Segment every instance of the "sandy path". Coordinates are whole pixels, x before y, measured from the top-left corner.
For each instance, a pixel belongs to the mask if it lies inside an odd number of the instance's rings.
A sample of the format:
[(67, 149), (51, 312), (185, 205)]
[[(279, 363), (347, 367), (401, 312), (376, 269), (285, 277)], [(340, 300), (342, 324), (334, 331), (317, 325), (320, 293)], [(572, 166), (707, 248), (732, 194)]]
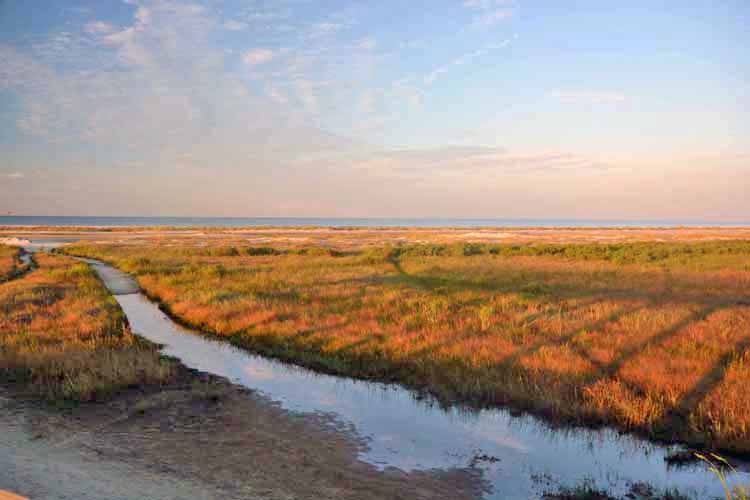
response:
[(40, 439), (30, 433), (24, 412), (14, 410), (8, 400), (0, 399), (0, 489), (8, 490), (36, 500), (66, 500), (107, 499), (111, 500), (174, 499), (202, 499), (227, 498), (221, 490), (156, 471), (118, 461), (103, 458), (96, 450), (89, 449), (72, 440), (55, 445), (44, 439)]
[(425, 471), (408, 473), (395, 469), (380, 470), (357, 460), (358, 439), (324, 415), (289, 413), (267, 399), (217, 377), (181, 369), (177, 380), (168, 386), (134, 388), (107, 402), (83, 404), (58, 411), (36, 403), (0, 398), (0, 488), (37, 500), (223, 499), (306, 500), (451, 500), (480, 498), (483, 485), (480, 474), (474, 470)]

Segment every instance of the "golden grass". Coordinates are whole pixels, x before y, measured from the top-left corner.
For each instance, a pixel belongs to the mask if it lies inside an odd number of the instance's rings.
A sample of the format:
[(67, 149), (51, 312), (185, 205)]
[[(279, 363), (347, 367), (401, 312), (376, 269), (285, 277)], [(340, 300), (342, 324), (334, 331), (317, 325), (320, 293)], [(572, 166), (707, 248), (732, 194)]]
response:
[(15, 277), (26, 268), (21, 263), (19, 259), (20, 251), (18, 248), (4, 245), (0, 245), (0, 283), (6, 281)]
[(77, 247), (68, 251), (105, 259), (136, 275), (145, 292), (161, 302), (177, 319), (246, 348), (325, 371), (401, 383), (434, 394), (445, 403), (460, 402), (482, 406), (505, 404), (561, 420), (587, 424), (606, 423), (661, 439), (683, 441), (738, 453), (750, 453), (750, 400), (746, 381), (750, 379), (750, 290), (749, 246), (745, 243), (719, 243), (687, 248), (626, 246), (608, 257), (595, 248), (574, 248), (555, 256), (522, 254), (503, 248), (495, 254), (423, 256), (416, 252), (369, 252), (336, 257), (323, 252), (244, 257), (245, 250), (230, 252), (215, 249), (161, 248), (157, 245)]
[(696, 453), (696, 457), (703, 461), (709, 466), (709, 470), (716, 475), (717, 479), (721, 482), (726, 500), (750, 500), (750, 486), (740, 484), (732, 485), (727, 477), (727, 470), (731, 473), (736, 473), (736, 469), (724, 458), (718, 455), (712, 453), (707, 455)]
[(106, 396), (121, 388), (136, 384), (159, 383), (170, 378), (172, 368), (161, 360), (155, 347), (140, 341), (128, 331), (123, 314), (118, 305), (87, 265), (77, 263), (68, 257), (40, 254), (36, 256), (39, 267), (22, 278), (0, 284), (0, 382), (10, 385), (23, 392), (51, 399), (91, 400)]

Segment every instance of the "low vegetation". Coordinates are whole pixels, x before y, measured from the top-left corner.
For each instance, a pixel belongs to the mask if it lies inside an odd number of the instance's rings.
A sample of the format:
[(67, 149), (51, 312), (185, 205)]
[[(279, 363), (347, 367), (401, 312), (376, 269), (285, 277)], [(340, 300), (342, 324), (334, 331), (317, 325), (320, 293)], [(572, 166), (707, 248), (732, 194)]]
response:
[(675, 491), (657, 492), (653, 490), (650, 486), (643, 484), (635, 484), (631, 487), (631, 491), (622, 496), (616, 497), (605, 491), (594, 487), (586, 482), (573, 488), (562, 488), (559, 492), (547, 493), (542, 496), (542, 500), (620, 500), (633, 499), (637, 498), (641, 500), (688, 500), (688, 498)]
[(736, 469), (724, 458), (718, 455), (712, 453), (707, 455), (697, 454), (695, 455), (709, 466), (709, 470), (715, 474), (717, 478), (721, 483), (724, 491), (724, 496), (725, 500), (750, 500), (750, 485), (736, 484), (730, 484), (728, 477), (728, 473), (737, 473)]
[(133, 336), (127, 328), (124, 316), (119, 306), (87, 265), (78, 263), (69, 257), (40, 254), (35, 257), (39, 267), (20, 278), (0, 284), (0, 383), (21, 393), (54, 400), (91, 400), (105, 397), (122, 388), (136, 384), (159, 383), (170, 379), (172, 366), (161, 359), (155, 347)]
[(27, 265), (22, 263), (20, 259), (20, 249), (5, 245), (0, 245), (0, 284), (16, 277), (23, 273), (27, 269)]
[(328, 372), (401, 383), (432, 394), (446, 404), (463, 403), (479, 406), (508, 405), (562, 421), (583, 424), (609, 424), (656, 438), (743, 454), (750, 454), (750, 349), (750, 241), (725, 241), (694, 243), (642, 243), (607, 245), (493, 245), (475, 244), (398, 246), (346, 252), (316, 248), (277, 250), (263, 247), (225, 246), (93, 245), (68, 248), (67, 252), (106, 260), (136, 276), (143, 289), (179, 321), (251, 350)]

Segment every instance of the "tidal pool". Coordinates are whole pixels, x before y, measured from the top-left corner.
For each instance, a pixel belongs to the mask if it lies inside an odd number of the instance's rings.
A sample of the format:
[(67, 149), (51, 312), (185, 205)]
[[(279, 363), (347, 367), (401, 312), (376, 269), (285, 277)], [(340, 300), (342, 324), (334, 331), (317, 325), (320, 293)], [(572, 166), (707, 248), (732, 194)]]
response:
[[(663, 446), (609, 429), (555, 428), (533, 416), (516, 416), (503, 409), (473, 411), (457, 408), (443, 409), (430, 402), (416, 398), (412, 392), (402, 387), (326, 375), (255, 355), (224, 342), (213, 340), (179, 326), (140, 293), (132, 277), (101, 262), (85, 259), (91, 264), (119, 302), (136, 334), (164, 345), (163, 353), (178, 358), (188, 367), (222, 376), (261, 393), (291, 411), (330, 413), (365, 439), (368, 446), (360, 452), (360, 459), (382, 468), (395, 467), (408, 471), (473, 467), (479, 468), (492, 488), (486, 499), (528, 499), (561, 486), (575, 486), (583, 481), (616, 495), (624, 495), (635, 483), (646, 483), (658, 489), (677, 489), (684, 495), (697, 499), (723, 497), (721, 484), (702, 464), (679, 468), (669, 468), (663, 457), (680, 447)], [(750, 483), (748, 468), (741, 463), (742, 471), (729, 477), (732, 482)]]

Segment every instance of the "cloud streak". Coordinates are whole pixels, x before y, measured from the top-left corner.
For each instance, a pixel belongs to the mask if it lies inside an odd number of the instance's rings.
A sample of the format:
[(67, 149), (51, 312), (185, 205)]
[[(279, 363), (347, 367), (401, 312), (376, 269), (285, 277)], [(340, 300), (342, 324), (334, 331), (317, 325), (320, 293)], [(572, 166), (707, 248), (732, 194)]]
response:
[(624, 93), (613, 91), (577, 90), (556, 90), (549, 93), (549, 96), (564, 104), (618, 104), (627, 102), (630, 99)]
[(354, 167), (385, 177), (425, 179), (445, 177), (456, 177), (464, 180), (469, 176), (529, 176), (551, 175), (563, 173), (580, 173), (605, 171), (615, 167), (584, 156), (563, 152), (525, 153), (510, 152), (503, 148), (494, 147), (450, 146), (434, 148), (368, 151), (366, 157), (352, 160)]
[(462, 5), (475, 13), (472, 22), (472, 26), (476, 28), (489, 29), (494, 27), (502, 21), (512, 17), (515, 13), (515, 9), (511, 0), (464, 0)]
[(466, 53), (444, 65), (437, 67), (425, 76), (423, 81), (427, 85), (432, 85), (440, 77), (454, 68), (465, 65), (480, 57), (484, 56), (490, 52), (496, 50), (507, 47), (511, 41), (507, 40), (501, 43), (489, 45), (483, 48), (470, 52)]
[(267, 49), (258, 48), (249, 50), (245, 53), (243, 57), (243, 61), (247, 64), (253, 66), (267, 63), (274, 59), (274, 51)]

